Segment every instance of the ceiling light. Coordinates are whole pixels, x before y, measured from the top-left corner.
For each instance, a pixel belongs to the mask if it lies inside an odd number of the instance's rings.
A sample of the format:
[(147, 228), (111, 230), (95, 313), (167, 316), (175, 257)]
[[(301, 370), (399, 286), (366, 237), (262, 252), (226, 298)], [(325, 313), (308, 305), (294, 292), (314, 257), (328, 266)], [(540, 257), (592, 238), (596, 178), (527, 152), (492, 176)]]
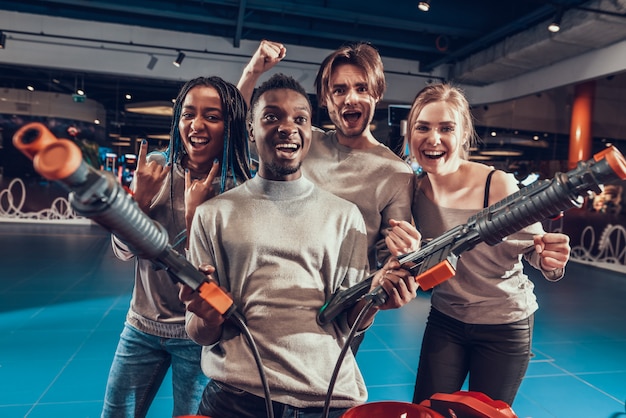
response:
[(173, 61), (173, 63), (176, 67), (180, 67), (181, 64), (185, 57), (185, 54), (181, 51), (179, 51), (178, 55), (175, 61)]
[(136, 113), (171, 117), (173, 114), (173, 110), (172, 106), (169, 102), (153, 101), (148, 102), (144, 102), (132, 103), (125, 104), (125, 110), (128, 112)]
[(494, 149), (492, 150), (486, 150), (480, 151), (480, 155), (486, 156), (499, 157), (517, 157), (523, 155), (523, 152), (521, 151), (509, 149)]
[(562, 18), (563, 16), (563, 9), (559, 8), (555, 14), (555, 15), (552, 21), (548, 26), (548, 30), (553, 33), (559, 32)]
[(468, 157), (470, 161), (488, 161), (492, 160), (492, 158), (491, 156), (481, 155), (475, 155), (473, 154)]
[(418, 2), (418, 9), (424, 12), (428, 12), (430, 8), (430, 0), (423, 0)]

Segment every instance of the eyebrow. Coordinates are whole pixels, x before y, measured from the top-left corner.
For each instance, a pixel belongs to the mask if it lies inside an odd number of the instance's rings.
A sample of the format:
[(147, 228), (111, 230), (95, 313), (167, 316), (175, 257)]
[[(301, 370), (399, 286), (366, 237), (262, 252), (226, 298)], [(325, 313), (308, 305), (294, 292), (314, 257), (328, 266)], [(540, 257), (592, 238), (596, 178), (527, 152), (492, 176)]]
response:
[[(201, 108), (201, 110), (215, 111), (222, 112), (222, 108), (220, 107), (207, 107), (205, 108)], [(184, 110), (197, 110), (198, 108), (197, 106), (191, 105), (185, 105), (181, 108)]]
[[(275, 105), (269, 104), (263, 107), (262, 110), (268, 110), (266, 109), (275, 110), (282, 110), (282, 109), (279, 105)], [(310, 113), (311, 113), (312, 109), (308, 106), (307, 105), (303, 105), (303, 106), (296, 107), (296, 110), (304, 110)]]
[[(440, 125), (445, 124), (451, 124), (455, 125), (458, 124), (454, 121), (443, 121), (436, 123)], [(430, 125), (431, 123), (432, 122), (421, 120), (416, 120), (415, 123), (418, 123), (426, 125)]]
[[(340, 83), (335, 83), (331, 85), (331, 88), (342, 87), (346, 87), (350, 84), (342, 82)], [(369, 86), (368, 82), (364, 81), (365, 82), (359, 82), (353, 84), (357, 87), (369, 87)]]

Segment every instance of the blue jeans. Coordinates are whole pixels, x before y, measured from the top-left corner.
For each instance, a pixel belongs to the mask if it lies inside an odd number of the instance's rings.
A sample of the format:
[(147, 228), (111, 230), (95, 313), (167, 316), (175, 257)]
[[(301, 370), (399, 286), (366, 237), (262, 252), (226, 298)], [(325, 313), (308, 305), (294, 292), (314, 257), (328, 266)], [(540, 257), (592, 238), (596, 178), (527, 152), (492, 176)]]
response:
[(157, 393), (170, 366), (172, 370), (173, 395), (174, 401), (173, 416), (196, 414), (204, 388), (208, 380), (200, 368), (201, 347), (192, 341), (184, 339), (167, 339), (142, 332), (125, 323), (110, 370), (105, 394), (102, 418), (145, 417), (152, 402)]
[[(267, 412), (265, 399), (254, 395), (218, 381), (212, 380), (208, 383), (202, 396), (202, 400), (198, 414), (205, 416), (224, 418), (267, 418)], [(323, 408), (298, 408), (273, 401), (273, 412), (275, 418), (319, 418), (322, 416)], [(347, 409), (335, 408), (331, 408), (329, 412), (329, 418), (340, 418)]]
[(418, 404), (436, 393), (451, 393), (460, 390), (469, 373), (469, 390), (483, 393), (495, 400), (502, 400), (511, 406), (528, 367), (531, 351), (534, 316), (514, 323), (499, 325), (483, 325), (467, 324), (447, 316), (431, 307), (422, 344), (413, 401)]

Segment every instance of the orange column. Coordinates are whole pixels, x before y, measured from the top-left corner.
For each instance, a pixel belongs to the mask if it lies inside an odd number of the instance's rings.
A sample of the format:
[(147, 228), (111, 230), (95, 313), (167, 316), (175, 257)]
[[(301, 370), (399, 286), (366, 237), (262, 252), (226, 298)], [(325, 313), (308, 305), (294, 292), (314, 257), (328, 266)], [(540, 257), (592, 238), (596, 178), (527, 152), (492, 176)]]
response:
[(568, 166), (570, 170), (576, 167), (579, 161), (591, 158), (592, 148), (592, 130), (593, 108), (595, 85), (594, 80), (577, 85), (575, 88), (575, 95), (572, 110), (572, 115), (570, 131), (569, 154)]

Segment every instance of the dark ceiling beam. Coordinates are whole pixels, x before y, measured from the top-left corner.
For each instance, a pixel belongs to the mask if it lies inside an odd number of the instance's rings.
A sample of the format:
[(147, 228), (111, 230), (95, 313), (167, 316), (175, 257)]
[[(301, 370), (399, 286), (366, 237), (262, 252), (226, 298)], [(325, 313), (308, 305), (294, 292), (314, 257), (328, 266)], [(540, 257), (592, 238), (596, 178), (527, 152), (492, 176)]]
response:
[[(299, 35), (331, 40), (341, 43), (346, 41), (348, 33), (332, 33), (325, 31), (320, 31), (304, 28), (290, 27), (275, 25), (252, 22), (248, 22), (242, 25), (249, 29), (261, 31), (270, 31), (276, 33), (284, 33), (288, 35)], [(172, 46), (152, 45), (129, 42), (112, 41), (103, 39), (92, 39), (85, 37), (71, 37), (51, 34), (43, 32), (37, 33), (22, 32), (13, 30), (8, 31), (4, 31), (8, 33), (25, 34), (55, 38), (81, 40), (119, 45), (131, 45), (135, 47), (143, 47), (172, 50), (179, 49), (184, 49), (185, 51), (203, 53), (212, 53), (211, 51), (205, 50), (202, 51)], [(435, 45), (420, 45), (416, 43), (406, 42), (400, 42), (372, 37), (367, 40), (379, 47), (388, 47), (404, 49), (408, 51), (433, 53), (440, 54)], [(204, 16), (204, 17), (195, 16), (194, 19), (204, 23), (228, 25), (235, 28), (237, 22), (231, 19), (216, 18)], [(216, 53), (219, 55), (230, 55), (228, 54)]]
[(233, 42), (233, 46), (239, 49), (243, 30), (243, 24), (246, 7), (246, 0), (240, 0), (239, 5), (238, 12), (238, 16), (236, 25), (235, 36)]
[[(469, 37), (477, 36), (477, 32), (459, 27), (454, 27), (419, 23), (414, 20), (395, 19), (382, 16), (348, 12), (350, 11), (302, 5), (289, 6), (276, 2), (274, 6), (246, 3), (246, 10), (267, 13), (287, 14), (299, 17), (342, 24), (358, 25), (368, 25), (390, 29), (411, 31), (417, 35), (411, 42), (400, 44), (376, 37), (373, 30), (368, 39), (375, 45), (404, 48), (410, 51), (420, 52), (439, 53), (433, 45), (421, 46), (416, 44), (420, 36), (427, 33), (434, 34), (445, 32), (450, 36)], [(225, 18), (220, 18), (204, 14), (184, 12), (168, 9), (167, 17), (173, 20), (187, 21), (236, 27), (241, 23), (241, 27), (284, 33), (321, 37), (320, 31), (308, 30), (303, 30), (294, 26), (288, 27), (276, 25), (255, 24), (249, 21), (244, 23), (241, 15), (242, 21)], [(123, 15), (132, 14), (150, 18), (163, 17), (165, 11), (157, 6), (158, 2), (150, 3), (153, 7), (143, 6), (135, 4), (113, 4), (101, 1), (65, 0), (50, 1), (51, 6), (59, 4), (101, 13), (105, 11)], [(195, 0), (191, 3), (197, 3), (201, 5), (212, 4), (233, 8), (233, 2), (218, 1)], [(347, 33), (336, 31), (322, 37), (345, 42)]]
[[(478, 35), (476, 31), (463, 28), (429, 24), (409, 19), (395, 19), (382, 16), (351, 12), (343, 9), (318, 7), (301, 4), (287, 5), (276, 1), (273, 5), (250, 3), (246, 5), (247, 10), (253, 10), (273, 14), (284, 14), (333, 22), (368, 25), (390, 29), (413, 31), (417, 33), (423, 33), (438, 34), (444, 32), (452, 36), (471, 37)], [(95, 11), (108, 11), (116, 13), (142, 15), (149, 17), (163, 17), (165, 10), (157, 7), (159, 2), (148, 2), (152, 7), (137, 5), (137, 1), (130, 4), (113, 4), (101, 1), (66, 0), (49, 1), (51, 7), (60, 4), (76, 8), (91, 9)], [(189, 21), (205, 22), (206, 16), (187, 12), (178, 12), (174, 8), (179, 2), (171, 2), (172, 7), (166, 10), (168, 18)], [(187, 3), (196, 3), (200, 5), (215, 5), (234, 8), (232, 1), (216, 0), (192, 0)], [(234, 26), (235, 22), (231, 19), (220, 19), (224, 22)], [(209, 22), (214, 22), (213, 17)]]
[(580, 6), (573, 7), (573, 9), (599, 14), (617, 17), (624, 18), (626, 18), (626, 13), (622, 13), (610, 11), (602, 10), (594, 8), (584, 7)]
[[(404, 30), (423, 33), (438, 34), (445, 32), (452, 36), (467, 37), (473, 37), (479, 35), (476, 31), (459, 27), (444, 26), (420, 22), (410, 19), (396, 19), (378, 15), (372, 15), (352, 12), (345, 9), (329, 8), (312, 6), (304, 4), (287, 4), (280, 2), (273, 2), (274, 6), (266, 3), (257, 5), (252, 2), (248, 5), (248, 9), (254, 9), (265, 13), (284, 14), (341, 23), (346, 23), (360, 25), (367, 25), (398, 30)], [(209, 1), (209, 3), (224, 5), (225, 6), (230, 4), (228, 1)], [(207, 3), (207, 1), (199, 0), (193, 0), (191, 1), (202, 3)]]

